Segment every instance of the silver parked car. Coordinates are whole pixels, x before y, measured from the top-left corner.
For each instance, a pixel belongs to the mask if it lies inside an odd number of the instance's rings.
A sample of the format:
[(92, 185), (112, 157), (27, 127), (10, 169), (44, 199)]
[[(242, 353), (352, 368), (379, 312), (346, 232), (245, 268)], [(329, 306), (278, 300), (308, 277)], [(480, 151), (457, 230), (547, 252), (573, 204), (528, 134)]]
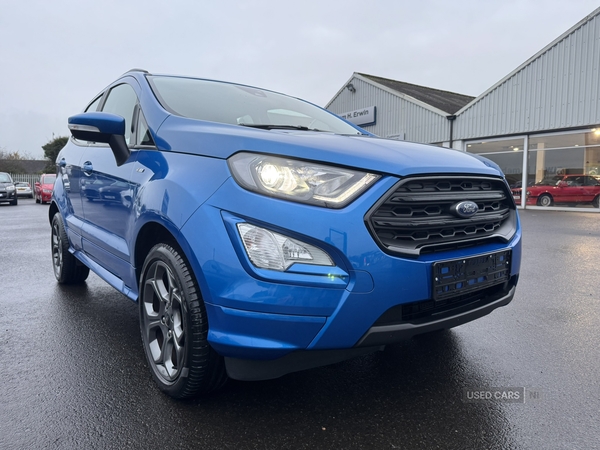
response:
[(15, 183), (17, 195), (18, 197), (22, 197), (33, 198), (33, 191), (29, 182), (17, 182)]

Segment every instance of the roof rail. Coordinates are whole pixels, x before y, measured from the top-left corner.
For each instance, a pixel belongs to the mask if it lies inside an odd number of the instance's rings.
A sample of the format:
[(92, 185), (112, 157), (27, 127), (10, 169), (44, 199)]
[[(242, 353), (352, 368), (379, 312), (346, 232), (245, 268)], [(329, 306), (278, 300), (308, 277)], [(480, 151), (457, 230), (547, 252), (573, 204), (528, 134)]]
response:
[(148, 74), (149, 72), (146, 70), (138, 68), (135, 68), (131, 69), (124, 73), (136, 72), (140, 72)]

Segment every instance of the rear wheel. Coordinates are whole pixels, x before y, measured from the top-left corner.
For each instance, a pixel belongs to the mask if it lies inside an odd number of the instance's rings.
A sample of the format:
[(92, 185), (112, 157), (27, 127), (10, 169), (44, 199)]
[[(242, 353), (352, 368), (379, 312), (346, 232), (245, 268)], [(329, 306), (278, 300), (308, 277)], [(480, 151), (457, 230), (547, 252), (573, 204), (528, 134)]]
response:
[(52, 219), (51, 242), (52, 259), (55, 277), (60, 284), (76, 284), (84, 282), (87, 278), (89, 274), (89, 268), (83, 264), (69, 252), (69, 247), (68, 240), (60, 214), (56, 213)]
[(600, 195), (597, 195), (592, 202), (592, 204), (595, 208), (599, 208), (600, 206)]
[(548, 194), (544, 194), (539, 197), (537, 202), (538, 206), (548, 207), (553, 205), (553, 201), (552, 197)]
[(162, 391), (175, 398), (187, 398), (210, 392), (222, 386), (227, 379), (223, 358), (212, 349), (207, 341), (208, 327), (206, 310), (198, 286), (185, 260), (177, 250), (167, 244), (158, 244), (151, 249), (144, 263), (140, 283), (140, 296), (139, 300), (140, 324), (144, 350), (154, 379)]

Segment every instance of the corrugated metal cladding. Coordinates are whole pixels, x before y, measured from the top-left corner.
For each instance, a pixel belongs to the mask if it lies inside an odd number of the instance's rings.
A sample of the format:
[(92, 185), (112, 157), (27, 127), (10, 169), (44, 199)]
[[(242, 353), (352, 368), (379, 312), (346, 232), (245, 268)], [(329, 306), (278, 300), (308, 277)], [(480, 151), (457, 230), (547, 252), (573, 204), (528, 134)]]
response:
[(371, 106), (376, 106), (376, 125), (363, 127), (368, 131), (382, 137), (387, 137), (404, 133), (404, 140), (414, 142), (441, 142), (448, 139), (449, 133), (449, 124), (446, 118), (418, 105), (354, 77), (350, 81), (356, 90), (354, 94), (345, 88), (331, 103), (327, 109), (337, 114), (348, 112)]
[(597, 14), (585, 23), (513, 75), (457, 116), (454, 133), (455, 139), (465, 139), (593, 125), (600, 124), (600, 15)]

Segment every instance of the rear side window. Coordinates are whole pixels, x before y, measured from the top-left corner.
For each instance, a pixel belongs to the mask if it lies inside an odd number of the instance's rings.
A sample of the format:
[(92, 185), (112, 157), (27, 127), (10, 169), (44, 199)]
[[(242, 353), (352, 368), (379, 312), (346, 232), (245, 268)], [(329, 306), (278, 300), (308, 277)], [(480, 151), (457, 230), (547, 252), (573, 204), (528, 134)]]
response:
[(111, 89), (102, 109), (103, 112), (115, 114), (124, 117), (126, 122), (125, 133), (125, 139), (128, 145), (131, 140), (131, 134), (134, 111), (138, 100), (135, 92), (133, 88), (127, 84), (121, 84)]
[(140, 111), (138, 115), (137, 127), (136, 129), (137, 133), (137, 137), (136, 144), (143, 146), (155, 146), (149, 129), (146, 121), (144, 117), (142, 112)]

